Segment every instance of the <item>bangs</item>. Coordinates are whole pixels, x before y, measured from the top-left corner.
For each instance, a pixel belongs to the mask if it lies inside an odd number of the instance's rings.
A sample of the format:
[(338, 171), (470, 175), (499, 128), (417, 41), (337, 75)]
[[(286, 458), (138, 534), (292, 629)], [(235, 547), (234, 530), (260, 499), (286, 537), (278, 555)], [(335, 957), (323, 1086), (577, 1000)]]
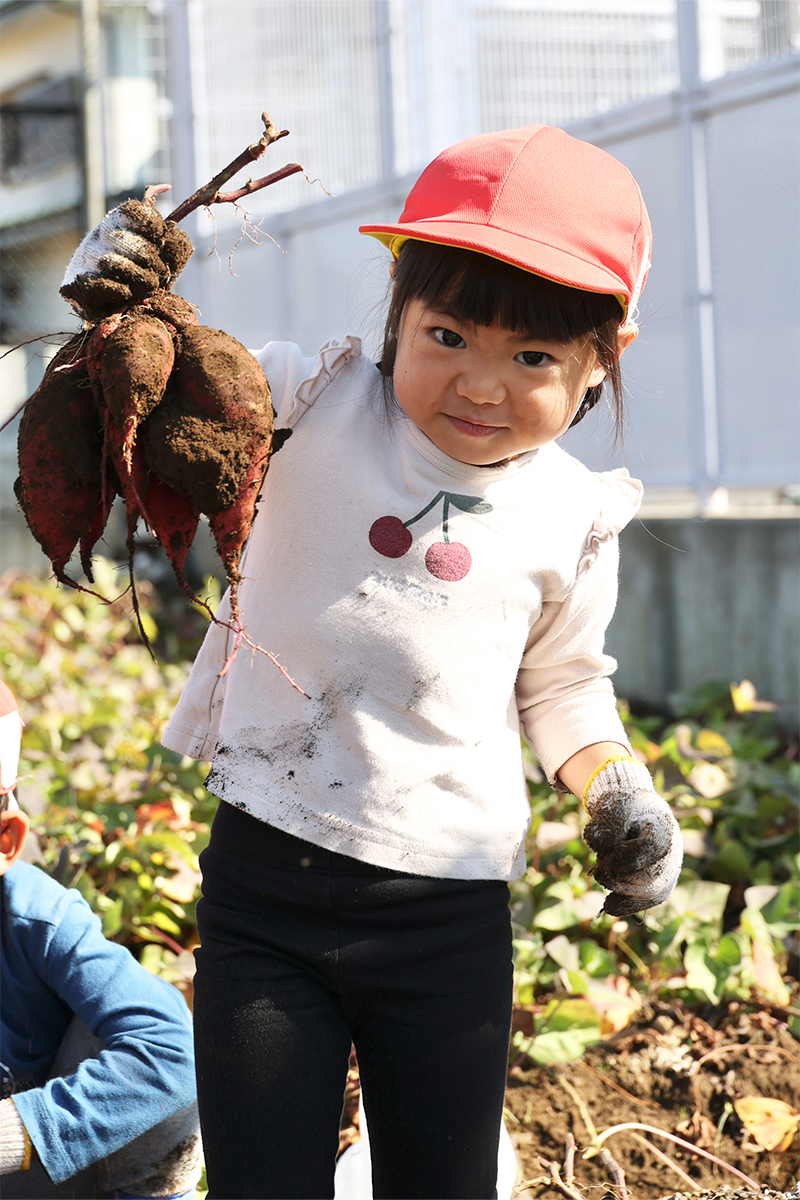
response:
[(500, 327), (532, 339), (563, 343), (584, 337), (610, 321), (621, 322), (621, 306), (615, 296), (584, 291), (566, 286), (481, 253), (456, 247), (421, 241), (409, 240), (404, 244), (395, 268), (394, 281), (396, 289), (403, 293), (403, 300), (418, 299), (427, 306), (469, 324)]

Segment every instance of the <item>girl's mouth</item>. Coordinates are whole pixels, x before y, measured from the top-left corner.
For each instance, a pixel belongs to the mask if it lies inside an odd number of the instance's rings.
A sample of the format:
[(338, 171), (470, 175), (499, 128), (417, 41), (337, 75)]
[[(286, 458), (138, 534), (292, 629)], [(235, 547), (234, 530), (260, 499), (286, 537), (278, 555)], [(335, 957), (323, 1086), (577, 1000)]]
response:
[(473, 437), (486, 437), (496, 432), (500, 427), (487, 424), (480, 424), (449, 415), (449, 419), (458, 431)]

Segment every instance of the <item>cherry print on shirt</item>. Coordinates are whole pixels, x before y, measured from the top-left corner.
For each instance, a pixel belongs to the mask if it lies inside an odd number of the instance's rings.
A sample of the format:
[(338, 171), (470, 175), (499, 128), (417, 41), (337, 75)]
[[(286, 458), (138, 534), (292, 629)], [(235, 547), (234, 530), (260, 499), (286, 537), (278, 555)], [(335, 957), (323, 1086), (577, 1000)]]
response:
[(468, 574), (472, 563), (471, 554), (463, 543), (450, 541), (448, 527), (450, 505), (473, 515), (482, 515), (492, 511), (492, 505), (475, 497), (440, 491), (426, 507), (406, 522), (390, 515), (379, 518), (372, 525), (369, 534), (369, 542), (377, 552), (388, 558), (399, 558), (405, 555), (412, 545), (413, 539), (409, 527), (426, 515), (439, 501), (443, 499), (442, 532), (442, 541), (432, 544), (426, 552), (425, 565), (431, 574), (444, 581), (459, 581)]

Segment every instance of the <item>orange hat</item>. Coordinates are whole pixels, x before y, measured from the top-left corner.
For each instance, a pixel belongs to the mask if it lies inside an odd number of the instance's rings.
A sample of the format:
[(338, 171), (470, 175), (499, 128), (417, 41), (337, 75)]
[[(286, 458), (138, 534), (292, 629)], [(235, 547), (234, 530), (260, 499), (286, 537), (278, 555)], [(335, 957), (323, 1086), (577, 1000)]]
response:
[(651, 228), (641, 191), (627, 168), (609, 154), (554, 127), (537, 125), (471, 137), (442, 152), (424, 171), (410, 193), (398, 224), (363, 225), (359, 231), (382, 240), (397, 258), (404, 241), (412, 239), (452, 245), (483, 253), (568, 286), (617, 296), (623, 310), (623, 325), (634, 325), (636, 308), (650, 264)]
[(4, 795), (13, 791), (16, 785), (20, 747), (23, 725), (15, 697), (6, 684), (0, 681), (0, 795)]

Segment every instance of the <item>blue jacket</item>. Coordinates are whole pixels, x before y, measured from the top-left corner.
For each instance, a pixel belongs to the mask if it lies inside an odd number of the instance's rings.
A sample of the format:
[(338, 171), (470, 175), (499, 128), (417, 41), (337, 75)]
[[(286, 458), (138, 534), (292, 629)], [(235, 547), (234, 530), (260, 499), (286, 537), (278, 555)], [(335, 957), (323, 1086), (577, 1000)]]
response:
[[(98, 919), (76, 890), (67, 890), (39, 869), (18, 861), (0, 880), (0, 978), (2, 985), (0, 1016), (0, 1059), (6, 1075), (28, 1090), (14, 1093), (14, 1103), (47, 1172), (58, 1183), (120, 1147), (196, 1100), (191, 1018), (180, 992), (142, 969), (127, 949), (104, 938)], [(99, 1058), (85, 1060), (73, 1076), (47, 1080), (47, 1074), (74, 1013), (107, 1045)]]

